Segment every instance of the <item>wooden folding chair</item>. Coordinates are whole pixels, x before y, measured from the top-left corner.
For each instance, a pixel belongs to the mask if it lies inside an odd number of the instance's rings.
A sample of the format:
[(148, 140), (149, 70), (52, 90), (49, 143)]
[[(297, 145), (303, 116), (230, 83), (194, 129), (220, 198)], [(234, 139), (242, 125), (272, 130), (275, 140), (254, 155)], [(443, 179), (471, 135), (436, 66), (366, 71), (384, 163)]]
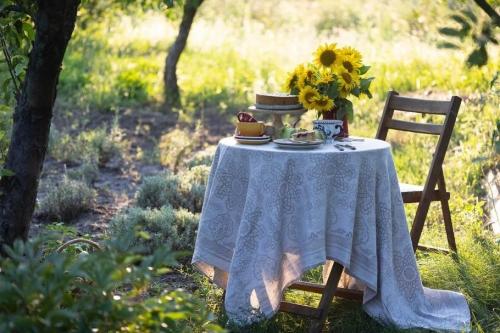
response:
[[(411, 229), (411, 237), (414, 250), (419, 249), (449, 252), (447, 250), (425, 246), (420, 246), (419, 242), (425, 221), (432, 201), (440, 201), (442, 209), (443, 219), (449, 247), (453, 252), (457, 251), (448, 202), (450, 195), (446, 188), (442, 165), (461, 103), (461, 98), (453, 96), (450, 101), (424, 100), (399, 96), (398, 92), (390, 91), (387, 98), (376, 136), (377, 139), (386, 140), (389, 129), (435, 135), (439, 136), (438, 142), (434, 152), (430, 168), (424, 186), (400, 184), (403, 199), (403, 203), (418, 203), (417, 209)], [(394, 110), (416, 113), (446, 116), (443, 124), (418, 123), (393, 119)]]

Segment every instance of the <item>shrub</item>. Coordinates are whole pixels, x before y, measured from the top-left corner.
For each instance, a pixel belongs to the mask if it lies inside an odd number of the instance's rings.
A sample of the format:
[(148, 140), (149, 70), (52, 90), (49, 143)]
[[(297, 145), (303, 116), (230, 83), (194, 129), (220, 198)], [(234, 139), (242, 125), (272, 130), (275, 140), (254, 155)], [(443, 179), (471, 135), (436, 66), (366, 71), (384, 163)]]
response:
[(192, 295), (179, 290), (157, 295), (144, 295), (155, 276), (162, 274), (168, 267), (176, 264), (174, 255), (163, 247), (148, 256), (143, 256), (139, 253), (128, 250), (122, 251), (122, 239), (113, 239), (101, 245), (103, 250), (81, 255), (74, 255), (67, 252), (46, 254), (39, 238), (25, 243), (17, 241), (12, 248), (5, 248), (9, 257), (0, 257), (0, 332), (28, 332), (40, 333), (63, 332), (144, 332), (148, 333), (165, 332), (222, 332), (221, 328), (211, 322), (211, 316), (203, 302)]
[(216, 148), (216, 146), (210, 146), (206, 148), (195, 153), (190, 159), (186, 161), (186, 165), (189, 169), (190, 168), (201, 165), (211, 166)]
[(110, 234), (116, 237), (134, 230), (138, 231), (137, 236), (130, 239), (123, 246), (130, 248), (138, 247), (143, 251), (147, 253), (152, 253), (157, 247), (164, 246), (177, 250), (190, 250), (194, 247), (195, 232), (198, 222), (198, 215), (193, 214), (183, 209), (179, 210), (175, 210), (170, 206), (165, 206), (160, 209), (150, 209), (132, 208), (112, 219), (109, 229)]
[(188, 157), (193, 151), (195, 149), (199, 148), (201, 144), (201, 140), (200, 138), (202, 129), (198, 126), (193, 132), (187, 129), (181, 129), (177, 128), (162, 136), (158, 146), (160, 157), (160, 163), (175, 172), (184, 164)]
[(125, 234), (132, 230), (139, 232), (137, 237), (131, 238), (124, 246), (128, 248), (138, 247), (143, 251), (150, 253), (155, 249), (163, 245), (169, 248), (173, 248), (177, 231), (175, 223), (175, 213), (171, 206), (165, 206), (160, 209), (151, 209), (131, 208), (123, 214), (116, 216), (111, 220), (109, 228), (110, 234), (116, 237), (120, 235)]
[(210, 166), (200, 165), (191, 168), (191, 169), (182, 172), (179, 176), (181, 180), (179, 191), (182, 198), (182, 205), (186, 208), (192, 211), (197, 212), (201, 212), (205, 192), (209, 173), (210, 173)]
[(97, 161), (99, 165), (103, 166), (114, 157), (121, 157), (126, 144), (124, 140), (124, 133), (115, 123), (109, 131), (104, 127), (82, 133), (77, 137), (80, 144), (88, 146), (90, 150), (90, 154), (89, 159)]
[(61, 220), (67, 222), (73, 219), (83, 212), (89, 210), (93, 205), (96, 194), (95, 191), (86, 184), (80, 181), (64, 178), (60, 184), (54, 186), (52, 190), (48, 194), (41, 202), (39, 212), (42, 215), (51, 218), (56, 218)]
[(158, 208), (169, 204), (178, 207), (180, 199), (178, 194), (179, 178), (175, 175), (168, 172), (155, 176), (145, 177), (142, 185), (140, 186), (136, 196), (137, 206), (144, 208)]
[(100, 166), (104, 165), (114, 157), (121, 157), (125, 148), (127, 143), (124, 139), (123, 131), (115, 124), (109, 130), (105, 127), (98, 128), (96, 129), (82, 132), (75, 138), (66, 133), (63, 134), (55, 129), (52, 129), (49, 144), (49, 153), (55, 160), (66, 162), (73, 162), (96, 161)]
[(62, 133), (55, 128), (52, 128), (50, 132), (48, 151), (50, 156), (59, 161), (66, 162), (76, 162), (82, 159), (83, 157), (88, 155), (87, 151), (87, 147), (84, 145), (80, 145), (77, 140), (72, 138), (69, 134)]
[(98, 166), (94, 162), (90, 161), (91, 162), (85, 162), (80, 166), (76, 169), (68, 170), (67, 173), (68, 178), (80, 181), (85, 183), (89, 185), (93, 184), (98, 178), (99, 172)]
[(195, 214), (185, 209), (180, 209), (175, 211), (175, 221), (177, 228), (178, 238), (176, 241), (177, 244), (176, 247), (181, 250), (193, 250), (194, 248), (196, 237), (196, 232), (198, 228), (199, 220), (200, 217), (199, 214)]

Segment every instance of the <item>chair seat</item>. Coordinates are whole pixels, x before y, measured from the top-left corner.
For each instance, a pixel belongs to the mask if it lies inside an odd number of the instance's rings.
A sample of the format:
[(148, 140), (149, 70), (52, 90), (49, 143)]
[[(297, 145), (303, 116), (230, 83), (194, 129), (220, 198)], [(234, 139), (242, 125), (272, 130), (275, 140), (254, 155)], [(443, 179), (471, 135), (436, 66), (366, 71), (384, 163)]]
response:
[[(420, 201), (424, 187), (419, 185), (400, 183), (399, 186), (402, 194), (403, 202), (406, 203), (416, 203), (420, 202)], [(443, 198), (441, 198), (438, 189), (431, 192), (429, 199), (432, 201), (439, 201)], [(450, 196), (450, 192), (446, 192), (444, 200), (449, 200)]]

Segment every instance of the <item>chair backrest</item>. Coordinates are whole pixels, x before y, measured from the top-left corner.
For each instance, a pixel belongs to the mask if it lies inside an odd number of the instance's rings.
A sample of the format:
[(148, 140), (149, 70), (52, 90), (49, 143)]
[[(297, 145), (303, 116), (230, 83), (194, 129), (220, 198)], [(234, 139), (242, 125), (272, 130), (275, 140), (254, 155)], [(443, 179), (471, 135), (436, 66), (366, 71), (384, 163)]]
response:
[[(377, 139), (386, 140), (389, 129), (403, 131), (435, 135), (439, 136), (438, 142), (433, 157), (423, 192), (423, 197), (435, 189), (438, 176), (442, 171), (441, 167), (447, 150), (461, 102), (461, 98), (457, 96), (453, 96), (450, 101), (445, 101), (418, 99), (400, 96), (396, 91), (389, 91), (376, 137)], [(419, 123), (392, 119), (395, 110), (400, 111), (425, 114), (440, 115), (444, 116), (446, 120), (441, 124), (437, 124)]]

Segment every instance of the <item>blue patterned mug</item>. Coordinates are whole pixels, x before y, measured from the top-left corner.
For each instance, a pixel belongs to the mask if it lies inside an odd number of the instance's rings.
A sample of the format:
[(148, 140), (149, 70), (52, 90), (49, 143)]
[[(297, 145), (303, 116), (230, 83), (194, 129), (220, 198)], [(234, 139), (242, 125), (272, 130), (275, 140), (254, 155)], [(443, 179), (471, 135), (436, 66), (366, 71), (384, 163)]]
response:
[(337, 136), (342, 133), (343, 127), (343, 120), (314, 120), (313, 123), (313, 129), (322, 133), (325, 141), (325, 143), (332, 143)]

